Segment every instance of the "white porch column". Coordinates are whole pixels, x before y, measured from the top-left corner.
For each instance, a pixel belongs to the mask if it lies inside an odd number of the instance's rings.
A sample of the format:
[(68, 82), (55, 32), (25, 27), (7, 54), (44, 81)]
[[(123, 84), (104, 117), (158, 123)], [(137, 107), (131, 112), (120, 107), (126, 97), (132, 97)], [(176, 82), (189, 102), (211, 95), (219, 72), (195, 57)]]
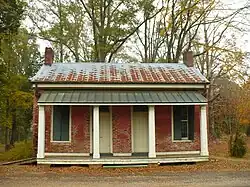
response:
[(37, 158), (44, 158), (45, 156), (44, 151), (45, 153), (45, 113), (44, 106), (39, 106), (39, 113), (38, 118), (39, 116), (38, 125), (38, 137)]
[(93, 158), (100, 158), (99, 143), (99, 106), (94, 106), (93, 109)]
[(155, 144), (155, 106), (148, 106), (148, 111), (149, 109), (148, 116), (148, 129), (149, 133), (148, 131), (149, 139), (148, 137), (149, 145), (149, 150), (148, 157), (150, 158), (154, 158), (156, 157)]
[(201, 156), (207, 156), (209, 155), (208, 148), (208, 144), (207, 127), (207, 109), (206, 111), (207, 106), (206, 105), (202, 105), (201, 107), (200, 120), (200, 139), (201, 153), (200, 151)]

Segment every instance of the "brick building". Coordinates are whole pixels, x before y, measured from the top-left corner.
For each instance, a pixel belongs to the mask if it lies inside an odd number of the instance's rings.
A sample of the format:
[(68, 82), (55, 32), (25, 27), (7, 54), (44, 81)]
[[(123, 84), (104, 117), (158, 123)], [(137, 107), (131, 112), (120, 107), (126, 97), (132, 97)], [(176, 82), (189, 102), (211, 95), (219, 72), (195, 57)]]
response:
[(203, 95), (209, 83), (199, 71), (193, 67), (193, 60), (190, 52), (184, 53), (184, 63), (94, 63), (53, 63), (53, 52), (51, 48), (46, 48), (45, 63), (31, 81), (35, 90), (33, 118), (34, 145), (37, 151), (37, 164), (138, 164), (201, 161), (208, 161), (207, 120), (207, 100)]

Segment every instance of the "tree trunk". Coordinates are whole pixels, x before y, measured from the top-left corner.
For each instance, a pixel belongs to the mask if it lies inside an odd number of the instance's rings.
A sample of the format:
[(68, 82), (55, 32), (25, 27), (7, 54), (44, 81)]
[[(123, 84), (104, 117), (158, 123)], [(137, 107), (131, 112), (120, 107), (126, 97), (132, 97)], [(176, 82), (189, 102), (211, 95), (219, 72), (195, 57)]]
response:
[(5, 138), (4, 142), (5, 146), (5, 151), (8, 151), (10, 148), (8, 140), (9, 140), (9, 128), (7, 127), (5, 127)]
[(14, 147), (14, 144), (16, 140), (17, 134), (17, 125), (16, 121), (17, 123), (16, 118), (16, 109), (13, 109), (12, 114), (12, 123), (11, 136), (10, 143), (10, 147)]

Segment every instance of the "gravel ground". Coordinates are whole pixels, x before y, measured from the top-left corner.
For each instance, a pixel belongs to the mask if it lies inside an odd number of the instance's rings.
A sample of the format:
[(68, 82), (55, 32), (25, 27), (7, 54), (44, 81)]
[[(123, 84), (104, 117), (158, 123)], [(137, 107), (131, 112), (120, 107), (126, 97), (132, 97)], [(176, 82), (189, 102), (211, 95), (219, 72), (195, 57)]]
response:
[(40, 173), (32, 172), (16, 175), (0, 176), (0, 184), (5, 187), (16, 186), (20, 187), (25, 186), (34, 186), (38, 187), (43, 186), (96, 186), (117, 186), (121, 187), (126, 186), (141, 186), (139, 187), (148, 186), (152, 187), (171, 186), (175, 186), (182, 187), (180, 186), (191, 187), (201, 186), (214, 187), (222, 186), (229, 187), (236, 187), (234, 186), (243, 187), (250, 187), (250, 171), (243, 171), (227, 172), (223, 171), (219, 172), (207, 172), (174, 172), (172, 173), (164, 172), (138, 176), (134, 175), (106, 176), (87, 176), (83, 174), (79, 173), (68, 173), (64, 174), (48, 173)]

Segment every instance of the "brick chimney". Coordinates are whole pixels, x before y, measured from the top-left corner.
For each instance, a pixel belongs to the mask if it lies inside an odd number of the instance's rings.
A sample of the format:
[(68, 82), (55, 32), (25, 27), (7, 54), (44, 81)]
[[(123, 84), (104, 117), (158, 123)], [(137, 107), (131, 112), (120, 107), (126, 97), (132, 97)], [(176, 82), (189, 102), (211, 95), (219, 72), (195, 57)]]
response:
[(45, 63), (44, 64), (46, 65), (50, 65), (51, 66), (53, 62), (54, 58), (54, 52), (52, 48), (50, 47), (46, 47), (45, 50)]
[(184, 64), (188, 67), (193, 67), (194, 66), (193, 57), (193, 52), (191, 51), (185, 51), (183, 54), (183, 60)]

